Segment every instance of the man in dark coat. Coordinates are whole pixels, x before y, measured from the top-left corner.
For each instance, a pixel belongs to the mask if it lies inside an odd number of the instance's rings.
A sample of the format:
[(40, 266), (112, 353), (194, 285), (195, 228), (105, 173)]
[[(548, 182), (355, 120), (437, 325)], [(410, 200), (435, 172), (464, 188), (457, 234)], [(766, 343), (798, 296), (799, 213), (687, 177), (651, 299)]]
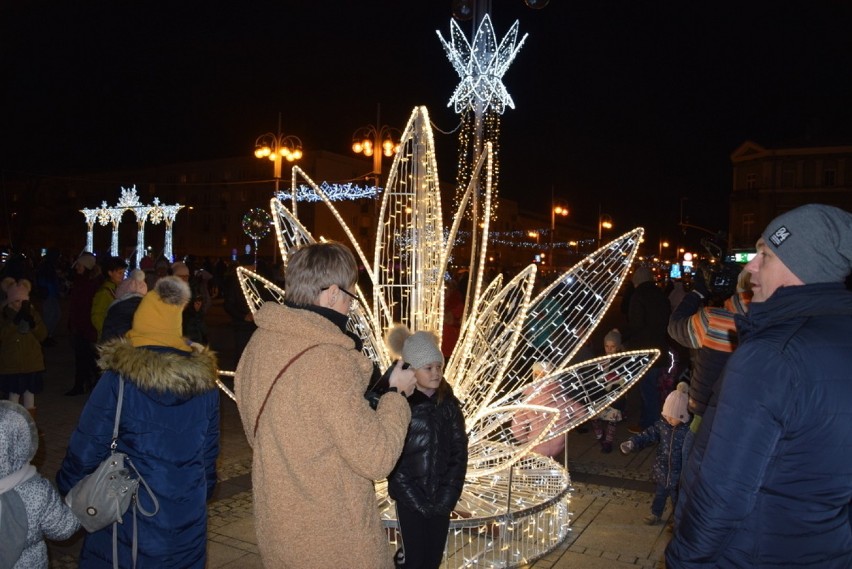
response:
[(747, 315), (736, 317), (740, 343), (725, 367), (717, 407), (708, 407), (696, 440), (705, 449), (701, 461), (694, 451), (688, 461), (676, 532), (665, 554), (668, 569), (701, 568), (789, 567), (831, 569), (852, 568), (852, 532), (850, 528), (850, 504), (852, 500), (852, 429), (848, 428), (852, 404), (852, 295), (843, 284), (852, 267), (852, 214), (834, 207), (810, 204), (785, 213), (771, 222), (757, 242), (757, 256), (745, 266), (751, 275), (753, 297)]
[(631, 296), (628, 308), (628, 327), (624, 334), (626, 348), (633, 350), (655, 348), (660, 350), (660, 356), (640, 381), (639, 387), (642, 401), (642, 409), (638, 426), (631, 427), (631, 432), (641, 432), (654, 424), (660, 416), (662, 404), (658, 387), (658, 383), (663, 367), (669, 363), (667, 329), (671, 308), (669, 301), (660, 288), (656, 286), (650, 269), (641, 265), (635, 269), (632, 279), (635, 289)]

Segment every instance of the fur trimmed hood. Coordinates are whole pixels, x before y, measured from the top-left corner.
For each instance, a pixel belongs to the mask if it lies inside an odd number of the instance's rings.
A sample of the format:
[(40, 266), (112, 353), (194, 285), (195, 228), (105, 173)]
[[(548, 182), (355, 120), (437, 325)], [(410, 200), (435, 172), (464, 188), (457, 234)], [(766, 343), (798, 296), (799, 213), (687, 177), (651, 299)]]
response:
[(174, 349), (158, 347), (146, 347), (136, 348), (123, 338), (118, 338), (101, 345), (98, 363), (101, 369), (113, 371), (120, 374), (143, 390), (153, 390), (161, 393), (168, 391), (179, 397), (188, 397), (216, 389), (217, 369), (217, 361), (215, 353), (209, 349), (194, 345), (191, 353), (180, 352)]

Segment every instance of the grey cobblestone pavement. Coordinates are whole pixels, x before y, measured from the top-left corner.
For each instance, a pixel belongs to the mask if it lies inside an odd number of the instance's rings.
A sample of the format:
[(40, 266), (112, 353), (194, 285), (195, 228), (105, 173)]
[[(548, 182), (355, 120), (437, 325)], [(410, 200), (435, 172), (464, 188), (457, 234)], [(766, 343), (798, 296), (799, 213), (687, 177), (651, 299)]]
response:
[[(653, 495), (653, 485), (649, 480), (653, 448), (625, 456), (616, 451), (609, 454), (601, 453), (592, 433), (571, 432), (568, 438), (568, 463), (574, 489), (569, 507), (573, 515), (572, 528), (566, 540), (553, 551), (524, 569), (658, 569), (663, 567), (663, 552), (670, 537), (665, 525), (648, 526), (643, 523)], [(226, 397), (222, 397), (221, 451), (218, 468), (220, 482), (208, 507), (208, 567), (212, 569), (250, 569), (262, 567), (257, 549), (252, 516), (251, 475), (251, 451), (246, 442), (235, 404)], [(73, 384), (73, 359), (68, 338), (60, 336), (54, 346), (45, 349), (47, 369), (45, 391), (36, 398), (39, 426), (44, 435), (34, 463), (46, 478), (52, 481), (64, 455), (65, 447), (87, 396), (66, 397), (62, 395)], [(82, 531), (66, 542), (48, 542), (51, 569), (75, 569), (83, 536)], [(225, 352), (230, 338), (224, 314), (219, 305), (214, 305), (208, 319), (212, 347)], [(638, 411), (639, 405), (636, 394), (628, 393), (628, 410)], [(630, 435), (622, 422), (616, 438), (617, 443)]]

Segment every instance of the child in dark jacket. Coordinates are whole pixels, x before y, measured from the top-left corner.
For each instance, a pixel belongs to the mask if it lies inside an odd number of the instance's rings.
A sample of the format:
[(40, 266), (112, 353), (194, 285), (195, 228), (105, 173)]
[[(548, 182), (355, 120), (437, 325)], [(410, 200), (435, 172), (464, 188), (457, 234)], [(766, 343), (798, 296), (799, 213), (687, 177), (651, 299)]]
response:
[(116, 288), (115, 299), (108, 308), (104, 322), (100, 339), (100, 343), (104, 343), (112, 339), (123, 337), (132, 327), (135, 312), (148, 289), (145, 279), (145, 273), (139, 269), (134, 269), (127, 278), (122, 281)]
[(463, 488), (468, 456), (468, 441), (461, 406), (448, 382), (443, 377), (444, 358), (438, 346), (436, 336), (427, 332), (418, 332), (412, 335), (403, 327), (395, 327), (387, 337), (392, 351), (402, 354), (403, 360), (415, 370), (416, 388), (408, 400), (411, 410), (411, 420), (401, 457), (388, 479), (389, 496), (396, 501), (397, 515), (403, 544), (395, 557), (396, 566), (409, 568), (438, 569), (443, 557), (451, 513), (455, 507)]
[(647, 525), (655, 525), (660, 523), (667, 498), (671, 496), (672, 510), (676, 507), (682, 462), (681, 457), (684, 440), (689, 429), (688, 422), (689, 416), (688, 407), (688, 383), (680, 382), (675, 391), (669, 394), (665, 401), (660, 419), (641, 433), (631, 437), (619, 446), (624, 455), (654, 443), (658, 443), (655, 460), (652, 469), (653, 478), (656, 484), (656, 493), (651, 506), (651, 513), (644, 520)]

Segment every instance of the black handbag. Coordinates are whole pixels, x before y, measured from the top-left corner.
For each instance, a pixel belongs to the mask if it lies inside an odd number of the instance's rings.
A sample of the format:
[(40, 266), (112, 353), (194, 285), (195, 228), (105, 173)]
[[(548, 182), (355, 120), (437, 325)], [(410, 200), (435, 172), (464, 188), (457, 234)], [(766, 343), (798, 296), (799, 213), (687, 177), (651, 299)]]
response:
[[(132, 505), (133, 511), (133, 564), (135, 568), (137, 553), (137, 540), (136, 511), (149, 518), (159, 511), (158, 500), (130, 459), (125, 453), (117, 452), (118, 432), (123, 401), (124, 381), (120, 376), (115, 419), (112, 441), (110, 447), (110, 455), (98, 466), (96, 470), (79, 481), (65, 496), (65, 502), (80, 521), (82, 526), (91, 534), (113, 524), (113, 566), (118, 569), (117, 552), (117, 523), (123, 523), (123, 516)], [(154, 511), (147, 511), (139, 504), (137, 498), (140, 485), (144, 487), (154, 504)], [(128, 467), (135, 473), (135, 478)]]

